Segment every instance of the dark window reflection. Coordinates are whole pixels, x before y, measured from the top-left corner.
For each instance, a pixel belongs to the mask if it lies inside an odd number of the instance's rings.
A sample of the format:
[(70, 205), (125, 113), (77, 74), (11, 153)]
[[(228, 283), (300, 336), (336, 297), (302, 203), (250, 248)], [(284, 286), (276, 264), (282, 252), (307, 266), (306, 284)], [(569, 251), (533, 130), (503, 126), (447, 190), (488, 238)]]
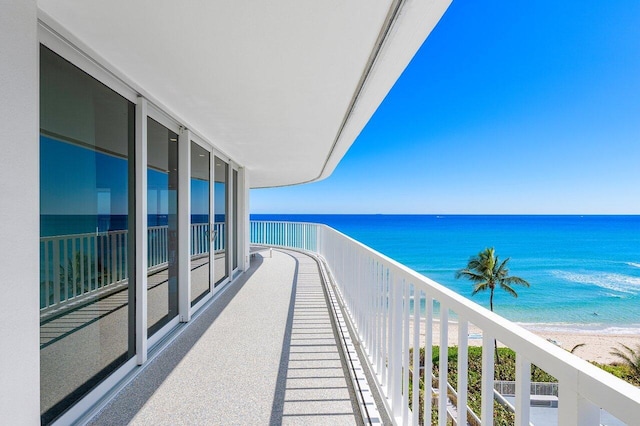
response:
[(134, 321), (134, 300), (135, 290), (133, 268), (135, 264), (134, 228), (134, 105), (57, 55), (42, 45), (40, 55), (40, 335), (41, 419), (44, 424), (52, 421), (134, 355), (135, 346)]
[(178, 310), (178, 180), (178, 135), (152, 119), (148, 117), (148, 166), (147, 170), (148, 188), (148, 299), (147, 304), (148, 336), (152, 335), (178, 315)]

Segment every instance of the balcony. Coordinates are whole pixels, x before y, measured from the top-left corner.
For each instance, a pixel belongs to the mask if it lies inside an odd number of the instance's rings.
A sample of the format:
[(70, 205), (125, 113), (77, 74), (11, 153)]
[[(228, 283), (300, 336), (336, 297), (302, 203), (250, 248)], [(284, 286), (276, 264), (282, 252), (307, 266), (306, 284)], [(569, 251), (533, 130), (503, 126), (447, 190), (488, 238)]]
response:
[[(91, 424), (176, 424), (187, 420), (192, 424), (332, 424), (340, 425), (362, 424), (361, 410), (353, 383), (345, 370), (346, 363), (340, 328), (328, 303), (332, 296), (324, 290), (319, 263), (307, 254), (283, 249), (257, 252), (252, 259), (250, 269), (233, 284), (227, 287), (193, 319), (192, 325), (178, 330), (169, 340), (155, 349), (149, 366), (135, 376), (113, 401), (92, 420)], [(362, 411), (377, 416), (372, 402)]]
[[(532, 363), (558, 379), (552, 414), (544, 424), (575, 425), (599, 425), (612, 419), (632, 425), (640, 415), (640, 390), (624, 382), (362, 244), (326, 226), (315, 224), (253, 221), (251, 225), (251, 243), (264, 248), (253, 257), (250, 270), (222, 290), (198, 312), (190, 326), (181, 326), (150, 353), (151, 362), (131, 376), (118, 395), (91, 420), (95, 425), (108, 422), (159, 423), (189, 419), (196, 423), (274, 424), (312, 422), (336, 424), (375, 423), (415, 424), (436, 411), (439, 425), (458, 420), (456, 413), (469, 413), (467, 387), (469, 329), (471, 324), (481, 329), (482, 361), (481, 381), (482, 402), (480, 416), (468, 415), (469, 424), (493, 425), (496, 384), (494, 380), (494, 338), (516, 352), (516, 376), (507, 395), (518, 425), (535, 424), (530, 375)], [(441, 362), (432, 390), (421, 395), (411, 383), (427, 382), (424, 371), (432, 371), (431, 356), (438, 345), (440, 359), (446, 359), (452, 336), (457, 350), (457, 382), (450, 383), (446, 364)], [(192, 244), (192, 265), (207, 247)], [(192, 229), (192, 243), (197, 240), (206, 229)], [(425, 347), (424, 365), (420, 362), (417, 347)], [(119, 274), (115, 273), (109, 285), (117, 286)], [(44, 315), (55, 306), (43, 306)]]

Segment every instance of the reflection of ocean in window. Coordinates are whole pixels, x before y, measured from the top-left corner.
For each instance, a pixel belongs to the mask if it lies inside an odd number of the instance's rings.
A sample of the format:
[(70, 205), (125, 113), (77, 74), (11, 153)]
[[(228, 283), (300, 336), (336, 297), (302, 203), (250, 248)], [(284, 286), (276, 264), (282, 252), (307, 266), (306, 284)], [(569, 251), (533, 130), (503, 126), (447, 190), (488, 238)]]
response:
[(128, 203), (133, 200), (134, 178), (132, 159), (135, 149), (134, 125), (135, 105), (41, 45), (40, 52), (40, 240), (40, 403), (41, 423), (49, 424), (115, 370), (131, 359), (135, 352), (135, 305), (135, 274), (129, 274), (135, 262), (134, 203)]
[(98, 222), (97, 232), (103, 232), (110, 229), (111, 219), (111, 193), (110, 189), (106, 188), (97, 188), (97, 200)]
[(220, 215), (224, 216), (226, 212), (226, 182), (215, 182), (214, 189), (215, 212), (216, 216)]

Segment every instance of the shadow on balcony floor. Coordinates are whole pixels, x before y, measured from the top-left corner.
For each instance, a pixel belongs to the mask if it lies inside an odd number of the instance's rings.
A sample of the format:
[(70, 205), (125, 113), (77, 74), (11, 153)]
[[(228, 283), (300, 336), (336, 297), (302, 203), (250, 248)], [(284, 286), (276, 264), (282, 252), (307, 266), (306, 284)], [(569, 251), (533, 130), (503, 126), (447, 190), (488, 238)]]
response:
[(343, 365), (331, 322), (316, 262), (308, 256), (295, 252), (274, 250), (273, 259), (257, 255), (248, 271), (199, 316), (90, 422), (95, 425), (122, 424), (346, 424), (357, 424), (359, 420)]

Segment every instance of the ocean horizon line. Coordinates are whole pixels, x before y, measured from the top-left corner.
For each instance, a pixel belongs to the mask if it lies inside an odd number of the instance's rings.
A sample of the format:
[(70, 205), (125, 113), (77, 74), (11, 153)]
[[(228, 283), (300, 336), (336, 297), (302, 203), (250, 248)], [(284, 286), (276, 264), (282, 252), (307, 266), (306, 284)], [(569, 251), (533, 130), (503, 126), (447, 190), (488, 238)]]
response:
[(250, 216), (424, 216), (445, 217), (449, 216), (460, 217), (486, 217), (490, 216), (497, 217), (639, 217), (640, 213), (586, 213), (582, 214), (576, 213), (250, 213)]

